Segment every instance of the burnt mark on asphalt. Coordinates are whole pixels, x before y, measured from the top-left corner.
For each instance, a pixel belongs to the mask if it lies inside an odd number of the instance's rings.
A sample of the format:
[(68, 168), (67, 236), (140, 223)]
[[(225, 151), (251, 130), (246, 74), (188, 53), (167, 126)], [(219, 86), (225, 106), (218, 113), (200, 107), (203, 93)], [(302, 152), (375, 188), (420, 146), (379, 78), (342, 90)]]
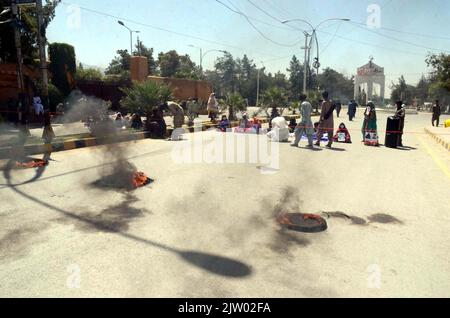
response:
[(342, 219), (348, 221), (352, 221), (350, 222), (354, 225), (367, 225), (367, 221), (364, 219), (356, 216), (352, 216), (340, 211), (337, 211), (333, 212), (324, 212), (322, 213), (327, 219), (334, 218)]
[(119, 204), (114, 206), (111, 206), (99, 212), (88, 211), (78, 214), (80, 221), (76, 219), (68, 220), (70, 219), (58, 219), (64, 223), (73, 223), (78, 230), (90, 233), (101, 232), (114, 233), (125, 232), (129, 229), (129, 225), (134, 219), (142, 217), (146, 214), (150, 214), (151, 212), (145, 209), (140, 209), (130, 206), (138, 200), (131, 194), (125, 194), (125, 200)]
[(283, 227), (277, 230), (273, 236), (273, 240), (269, 246), (271, 250), (279, 254), (289, 254), (293, 248), (305, 247), (311, 244), (311, 241), (305, 237), (305, 235), (298, 233), (292, 232), (287, 229)]
[(30, 248), (33, 244), (37, 243), (36, 237), (39, 233), (47, 228), (49, 224), (38, 223), (32, 226), (25, 226), (8, 231), (5, 235), (0, 238), (0, 262), (7, 260), (12, 260), (19, 259), (27, 255), (30, 250)]
[(322, 214), (329, 219), (334, 218), (346, 220), (351, 221), (352, 224), (357, 225), (365, 226), (371, 223), (392, 224), (403, 224), (403, 222), (391, 215), (379, 213), (380, 214), (374, 214), (368, 217), (369, 222), (365, 219), (360, 217), (354, 216), (349, 215), (343, 212), (337, 211), (335, 212), (323, 212)]
[(368, 217), (369, 221), (372, 223), (391, 224), (403, 224), (403, 222), (391, 215), (379, 213), (380, 214), (374, 214)]

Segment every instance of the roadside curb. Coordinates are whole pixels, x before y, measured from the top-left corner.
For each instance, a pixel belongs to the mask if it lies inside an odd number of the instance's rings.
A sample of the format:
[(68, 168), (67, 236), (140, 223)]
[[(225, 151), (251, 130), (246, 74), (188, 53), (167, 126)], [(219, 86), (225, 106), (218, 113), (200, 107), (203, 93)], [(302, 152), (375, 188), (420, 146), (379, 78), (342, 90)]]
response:
[(425, 128), (424, 127), (425, 132), (429, 135), (434, 139), (446, 149), (449, 151), (450, 151), (450, 142), (443, 139), (438, 135), (430, 131), (429, 129)]
[[(105, 137), (94, 137), (79, 139), (67, 140), (67, 141), (48, 144), (30, 145), (23, 147), (6, 147), (0, 148), (0, 159), (7, 159), (19, 155), (24, 155), (28, 156), (49, 153), (58, 152), (105, 145), (125, 142), (136, 141), (150, 138), (150, 132), (137, 132), (129, 135), (115, 136), (113, 138)], [(217, 128), (219, 124), (215, 124), (208, 122), (202, 122), (201, 131), (208, 131), (206, 130)], [(192, 126), (194, 127), (183, 126), (183, 129), (190, 134), (196, 131), (200, 131), (200, 126)], [(297, 115), (284, 116), (288, 121), (292, 118), (298, 119), (301, 117)], [(171, 136), (174, 129), (168, 127), (167, 132), (168, 136)], [(239, 122), (236, 121), (231, 123), (232, 128), (239, 126)], [(269, 122), (269, 119), (265, 118), (259, 121), (264, 124)]]

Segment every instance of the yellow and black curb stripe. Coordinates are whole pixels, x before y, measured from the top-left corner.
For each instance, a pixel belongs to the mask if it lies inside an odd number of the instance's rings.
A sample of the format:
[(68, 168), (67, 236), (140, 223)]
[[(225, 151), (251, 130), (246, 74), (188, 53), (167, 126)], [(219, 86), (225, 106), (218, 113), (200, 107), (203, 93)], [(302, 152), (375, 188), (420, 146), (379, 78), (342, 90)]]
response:
[(446, 149), (450, 151), (450, 142), (445, 140), (438, 135), (430, 131), (429, 129), (425, 128), (424, 128), (426, 133), (432, 137), (432, 138), (436, 140), (436, 142), (440, 144)]
[[(98, 146), (124, 142), (143, 140), (151, 137), (148, 132), (138, 132), (128, 135), (109, 137), (86, 138), (69, 140), (62, 142), (55, 142), (50, 144), (30, 145), (23, 147), (6, 147), (0, 148), (0, 159), (6, 159), (19, 154), (22, 155), (36, 155), (40, 154), (58, 152)], [(218, 127), (218, 124), (209, 123), (202, 123), (202, 131), (204, 131)], [(184, 126), (183, 128), (191, 133), (198, 131), (197, 128)], [(287, 121), (293, 118), (298, 119), (300, 116), (286, 116)], [(239, 127), (239, 122), (232, 122), (231, 127)], [(172, 136), (173, 128), (167, 129), (168, 136)], [(260, 123), (268, 123), (269, 119), (260, 119)]]

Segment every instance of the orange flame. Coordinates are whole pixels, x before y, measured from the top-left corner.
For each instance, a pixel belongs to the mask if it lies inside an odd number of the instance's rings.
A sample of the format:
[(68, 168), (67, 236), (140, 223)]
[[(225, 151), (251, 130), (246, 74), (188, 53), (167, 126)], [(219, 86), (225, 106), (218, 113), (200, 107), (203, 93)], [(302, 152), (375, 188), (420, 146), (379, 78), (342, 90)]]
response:
[(135, 172), (133, 175), (133, 186), (136, 188), (142, 187), (146, 185), (150, 182), (150, 180), (144, 173), (140, 172)]

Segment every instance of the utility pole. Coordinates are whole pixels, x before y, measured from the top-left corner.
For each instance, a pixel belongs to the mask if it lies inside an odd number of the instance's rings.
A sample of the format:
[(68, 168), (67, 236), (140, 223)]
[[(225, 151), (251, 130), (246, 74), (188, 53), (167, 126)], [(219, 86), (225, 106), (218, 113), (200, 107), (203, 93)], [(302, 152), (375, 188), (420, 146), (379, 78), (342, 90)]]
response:
[(43, 106), (45, 111), (49, 111), (48, 87), (48, 75), (47, 71), (46, 48), (46, 40), (45, 35), (46, 29), (45, 29), (43, 13), (42, 0), (36, 0), (36, 6), (38, 18), (38, 44), (39, 48), (40, 64), (42, 83), (42, 87), (41, 98)]
[(306, 86), (307, 78), (307, 74), (309, 66), (309, 61), (308, 63), (309, 57), (309, 51), (308, 40), (309, 34), (306, 32), (304, 32), (305, 36), (305, 44), (304, 51), (305, 49), (304, 66), (303, 64), (304, 71), (303, 88), (303, 92), (306, 96), (307, 92), (307, 84)]
[(258, 68), (257, 79), (257, 92), (256, 105), (254, 106), (258, 107), (259, 103), (260, 95), (260, 75), (261, 69), (262, 71), (265, 67), (263, 62), (261, 62), (261, 63), (263, 67), (262, 69)]
[(27, 111), (25, 107), (28, 105), (23, 105), (24, 100), (23, 96), (24, 90), (24, 85), (22, 65), (21, 39), (20, 30), (19, 32), (20, 20), (19, 9), (16, 0), (11, 1), (11, 8), (13, 17), (14, 25), (14, 35), (16, 51), (17, 67), (17, 77), (19, 93), (19, 107), (18, 111), (19, 117), (19, 121), (21, 121), (24, 115), (23, 113)]

